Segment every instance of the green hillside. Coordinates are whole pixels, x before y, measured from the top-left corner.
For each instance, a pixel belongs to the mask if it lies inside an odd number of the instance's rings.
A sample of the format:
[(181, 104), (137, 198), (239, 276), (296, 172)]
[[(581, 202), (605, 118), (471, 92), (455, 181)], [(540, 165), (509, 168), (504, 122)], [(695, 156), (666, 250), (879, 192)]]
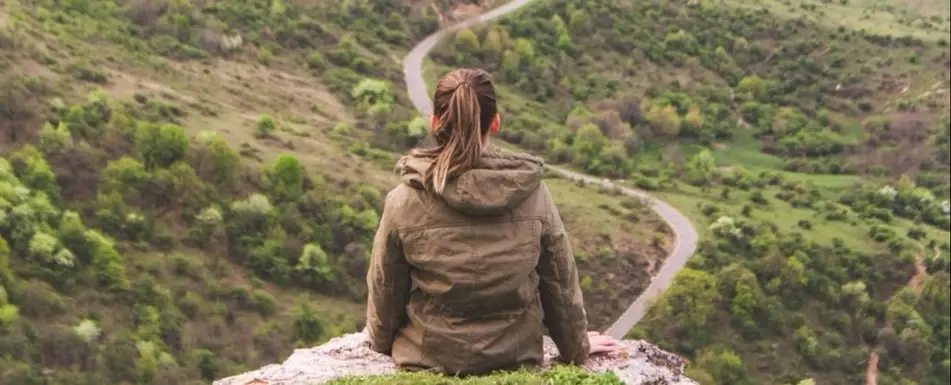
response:
[(690, 376), (703, 384), (786, 384), (812, 379), (821, 384), (878, 384), (945, 384), (951, 370), (951, 303), (949, 299), (949, 107), (949, 9), (945, 3), (922, 1), (651, 1), (617, 0), (597, 2), (541, 1), (495, 23), (457, 32), (438, 49), (431, 66), (438, 72), (456, 66), (487, 66), (503, 84), (506, 140), (587, 173), (628, 180), (631, 185), (648, 190), (684, 211), (705, 234), (699, 251), (644, 322), (630, 333), (691, 358)]
[[(351, 1), (7, 0), (0, 5), (0, 384), (201, 384), (285, 359), (295, 347), (311, 346), (363, 327), (367, 257), (385, 193), (399, 181), (392, 171), (396, 158), (425, 137), (426, 127), (404, 94), (400, 59), (411, 46), (451, 18), (452, 1)], [(590, 318), (594, 327), (605, 328), (641, 292), (673, 243), (667, 227), (640, 201), (553, 177), (546, 180), (563, 214), (576, 250)]]

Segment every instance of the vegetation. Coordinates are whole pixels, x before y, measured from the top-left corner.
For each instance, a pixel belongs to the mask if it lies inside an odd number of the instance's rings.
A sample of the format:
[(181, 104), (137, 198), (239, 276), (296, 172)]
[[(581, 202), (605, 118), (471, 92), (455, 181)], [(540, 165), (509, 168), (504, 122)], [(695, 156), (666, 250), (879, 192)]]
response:
[(475, 376), (463, 378), (455, 378), (425, 373), (404, 373), (388, 376), (356, 377), (350, 377), (332, 381), (327, 385), (375, 385), (379, 384), (410, 385), (442, 384), (465, 385), (541, 385), (554, 383), (560, 384), (597, 385), (622, 385), (623, 383), (614, 373), (588, 373), (580, 369), (568, 366), (560, 366), (549, 371), (539, 373), (528, 371), (495, 374), (488, 376)]
[[(0, 383), (7, 384), (199, 384), (285, 359), (294, 347), (311, 346), (363, 326), (366, 260), (386, 192), (398, 181), (391, 168), (399, 155), (425, 138), (426, 127), (397, 85), (403, 81), (396, 57), (436, 27), (438, 17), (428, 3), (393, 1), (291, 1), (42, 0), (4, 2), (0, 20), (0, 334)], [(552, 177), (548, 181), (576, 246), (591, 322), (600, 327), (611, 322), (644, 286), (672, 243), (668, 228), (640, 201)], [(565, 368), (565, 376), (583, 376)], [(523, 378), (550, 378), (519, 373)]]
[[(397, 59), (414, 43), (435, 29), (458, 1), (352, 1), (7, 0), (0, 12), (0, 363), (0, 384), (202, 383), (283, 359), (294, 346), (307, 346), (362, 327), (365, 263), (385, 192), (398, 181), (390, 171), (397, 155), (425, 140), (427, 123), (408, 104)], [(632, 335), (690, 357), (689, 375), (702, 384), (760, 384), (861, 383), (871, 362), (879, 384), (944, 384), (951, 380), (951, 276), (949, 200), (949, 10), (938, 0), (578, 1), (546, 0), (496, 24), (461, 30), (438, 49), (428, 75), (462, 64), (489, 68), (499, 79), (506, 141), (565, 165), (651, 191), (683, 210), (704, 233), (699, 252)], [(589, 315), (595, 327), (608, 325), (643, 287), (673, 242), (670, 232), (640, 201), (552, 177), (547, 178), (576, 246)], [(562, 380), (613, 383), (612, 375), (593, 376), (566, 367), (547, 374), (520, 373), (458, 380), (416, 374), (339, 380), (341, 384), (382, 382), (543, 383)]]
[[(814, 1), (634, 1), (578, 2), (552, 0), (540, 2), (497, 23), (459, 31), (439, 48), (433, 65), (438, 69), (463, 65), (488, 66), (502, 83), (508, 141), (590, 174), (626, 179), (632, 185), (652, 192), (683, 210), (704, 233), (699, 251), (631, 337), (643, 338), (691, 358), (690, 376), (703, 384), (864, 383), (870, 362), (878, 384), (936, 384), (949, 382), (951, 313), (949, 238), (949, 85), (948, 10), (927, 2), (916, 2)], [(885, 14), (891, 18), (874, 29), (867, 21), (881, 19)]]

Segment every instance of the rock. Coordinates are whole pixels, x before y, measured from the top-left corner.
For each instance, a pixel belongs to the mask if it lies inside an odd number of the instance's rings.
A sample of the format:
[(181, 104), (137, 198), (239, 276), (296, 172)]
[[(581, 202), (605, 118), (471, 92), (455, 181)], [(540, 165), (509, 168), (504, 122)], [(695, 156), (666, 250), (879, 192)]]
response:
[[(376, 353), (365, 346), (363, 333), (353, 333), (335, 338), (322, 345), (307, 349), (298, 349), (283, 363), (269, 365), (254, 371), (216, 381), (212, 385), (317, 385), (336, 378), (354, 375), (382, 375), (395, 373), (396, 369), (389, 357)], [(656, 384), (679, 385), (697, 385), (697, 383), (685, 377), (683, 373), (686, 362), (680, 357), (662, 350), (644, 341), (624, 340), (619, 342), (621, 348), (617, 354), (596, 356), (584, 365), (585, 369), (594, 372), (612, 371), (628, 385), (651, 385)], [(556, 346), (545, 336), (545, 367), (549, 367), (558, 355)]]

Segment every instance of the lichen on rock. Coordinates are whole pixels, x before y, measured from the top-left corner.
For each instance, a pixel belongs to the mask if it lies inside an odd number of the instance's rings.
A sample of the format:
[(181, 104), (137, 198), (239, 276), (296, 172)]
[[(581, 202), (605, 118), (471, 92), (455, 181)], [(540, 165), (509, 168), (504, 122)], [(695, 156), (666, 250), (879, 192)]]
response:
[[(307, 349), (298, 349), (283, 363), (269, 365), (254, 371), (216, 381), (212, 385), (316, 385), (338, 378), (357, 375), (381, 375), (394, 374), (397, 370), (389, 357), (375, 352), (366, 347), (363, 333), (353, 333), (335, 338), (322, 345)], [(616, 354), (594, 356), (582, 367), (591, 372), (613, 371), (626, 385), (666, 384), (671, 385), (697, 385), (684, 376), (685, 361), (680, 357), (662, 350), (644, 341), (624, 340), (619, 342), (620, 348)], [(544, 342), (546, 368), (551, 366), (558, 356), (557, 348), (547, 336)]]

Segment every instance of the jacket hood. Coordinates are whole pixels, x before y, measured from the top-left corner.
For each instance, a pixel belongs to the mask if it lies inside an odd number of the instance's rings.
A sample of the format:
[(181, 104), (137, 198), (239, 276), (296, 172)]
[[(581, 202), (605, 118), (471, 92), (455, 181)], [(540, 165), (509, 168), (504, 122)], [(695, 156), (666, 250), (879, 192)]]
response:
[[(543, 176), (543, 161), (539, 158), (524, 154), (518, 154), (496, 150), (485, 152), (477, 166), (448, 181), (442, 196), (437, 198), (444, 200), (453, 209), (471, 215), (497, 215), (518, 206), (534, 192), (540, 184)], [(399, 161), (397, 169), (404, 184), (419, 190), (426, 190), (423, 176), (432, 163), (432, 158), (409, 155)]]

